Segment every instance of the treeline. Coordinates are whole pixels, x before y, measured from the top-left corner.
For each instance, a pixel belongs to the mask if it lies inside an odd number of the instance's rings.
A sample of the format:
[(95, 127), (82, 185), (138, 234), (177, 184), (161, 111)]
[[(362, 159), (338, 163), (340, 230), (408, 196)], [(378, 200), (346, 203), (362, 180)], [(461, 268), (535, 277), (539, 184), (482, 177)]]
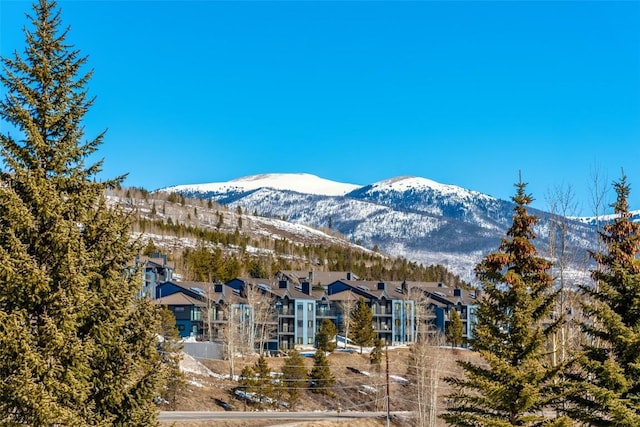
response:
[[(467, 283), (441, 265), (426, 266), (400, 258), (389, 259), (379, 255), (337, 246), (307, 245), (298, 246), (283, 239), (274, 242), (272, 255), (255, 255), (246, 250), (247, 236), (221, 232), (204, 233), (215, 237), (209, 241), (201, 240), (197, 248), (186, 248), (174, 255), (173, 260), (186, 280), (199, 281), (227, 281), (239, 276), (246, 276), (256, 278), (270, 278), (280, 270), (350, 271), (362, 279), (369, 280), (442, 282), (451, 287), (469, 287)], [(148, 254), (160, 251), (151, 240), (143, 253)], [(184, 227), (183, 231), (193, 227), (172, 225), (165, 228)], [(245, 245), (237, 245), (238, 240)], [(283, 246), (290, 249), (282, 251)]]
[(333, 244), (302, 244), (283, 237), (251, 236), (251, 230), (247, 225), (250, 215), (244, 214), (239, 207), (232, 211), (209, 200), (191, 199), (175, 193), (151, 193), (141, 188), (113, 189), (113, 194), (123, 199), (123, 204), (133, 209), (135, 217), (132, 227), (133, 231), (145, 234), (154, 234), (169, 237), (194, 239), (198, 242), (196, 248), (169, 247), (150, 241), (145, 253), (166, 251), (185, 280), (202, 281), (226, 281), (239, 276), (247, 276), (255, 278), (271, 278), (279, 270), (350, 271), (362, 279), (369, 280), (442, 282), (452, 287), (469, 287), (467, 283), (441, 265), (426, 266), (401, 258), (391, 258), (379, 253), (377, 247), (369, 251)]

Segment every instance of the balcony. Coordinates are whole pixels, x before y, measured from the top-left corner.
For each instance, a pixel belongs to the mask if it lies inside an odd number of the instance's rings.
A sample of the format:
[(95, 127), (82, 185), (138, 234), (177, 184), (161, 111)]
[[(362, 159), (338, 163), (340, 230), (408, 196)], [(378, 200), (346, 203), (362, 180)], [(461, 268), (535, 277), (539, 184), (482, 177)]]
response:
[(377, 323), (379, 324), (374, 324), (374, 329), (379, 332), (391, 331), (392, 327), (390, 323)]
[(292, 324), (286, 323), (282, 323), (280, 329), (277, 334), (284, 335), (289, 335), (289, 334), (293, 335), (295, 330), (294, 325)]
[(284, 305), (276, 304), (276, 310), (279, 316), (282, 316), (293, 317), (295, 313), (293, 305)]
[(326, 309), (326, 310), (321, 308), (317, 308), (315, 312), (316, 317), (319, 318), (337, 318), (341, 315), (341, 311), (335, 308)]

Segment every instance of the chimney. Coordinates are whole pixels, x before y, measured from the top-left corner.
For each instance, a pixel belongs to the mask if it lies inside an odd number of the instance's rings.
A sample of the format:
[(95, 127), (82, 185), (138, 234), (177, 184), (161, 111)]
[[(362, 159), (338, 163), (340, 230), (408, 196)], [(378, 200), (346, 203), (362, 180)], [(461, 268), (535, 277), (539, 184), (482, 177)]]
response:
[(379, 290), (386, 290), (386, 283), (382, 281), (380, 281), (379, 283), (378, 281), (377, 288)]
[(311, 291), (312, 287), (310, 283), (308, 281), (304, 281), (301, 283), (302, 293), (303, 293), (307, 295), (311, 295)]
[(314, 270), (310, 271), (308, 277), (309, 283), (313, 283), (314, 281), (314, 271), (312, 271)]

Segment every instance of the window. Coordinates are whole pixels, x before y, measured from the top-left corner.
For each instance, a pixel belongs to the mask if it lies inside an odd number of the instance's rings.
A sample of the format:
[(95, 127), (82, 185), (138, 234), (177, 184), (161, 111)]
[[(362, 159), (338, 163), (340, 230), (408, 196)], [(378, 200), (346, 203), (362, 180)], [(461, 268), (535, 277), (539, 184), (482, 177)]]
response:
[(298, 304), (297, 306), (297, 310), (300, 311), (304, 310), (303, 309), (303, 304)]
[(297, 322), (297, 326), (300, 328), (304, 327), (303, 326), (303, 322), (302, 320), (298, 320)]
[(308, 338), (308, 343), (306, 344), (313, 345), (313, 338)]
[(184, 312), (184, 307), (180, 306), (176, 307), (175, 306), (173, 312)]
[(400, 311), (400, 303), (396, 302), (394, 306), (394, 310), (397, 312), (398, 311)]
[(298, 337), (297, 340), (297, 344), (302, 345), (303, 343), (303, 339), (302, 337)]
[(314, 321), (310, 320), (308, 322), (308, 328), (313, 328), (313, 322)]
[(308, 311), (311, 312), (313, 311), (313, 303), (308, 303)]

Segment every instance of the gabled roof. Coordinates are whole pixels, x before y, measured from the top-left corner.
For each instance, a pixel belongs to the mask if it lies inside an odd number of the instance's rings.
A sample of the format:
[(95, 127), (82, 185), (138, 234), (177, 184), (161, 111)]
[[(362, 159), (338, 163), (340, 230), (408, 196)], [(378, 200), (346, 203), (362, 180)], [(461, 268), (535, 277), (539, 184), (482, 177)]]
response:
[(284, 277), (294, 284), (298, 285), (305, 281), (309, 282), (313, 285), (325, 286), (338, 280), (343, 279), (357, 280), (359, 279), (354, 273), (345, 271), (331, 271), (327, 272), (321, 271), (295, 270), (282, 270), (275, 274), (277, 278)]
[(451, 288), (437, 282), (406, 282), (407, 289), (418, 289), (422, 291), (431, 298), (435, 302), (439, 302), (443, 304), (457, 304), (460, 302), (465, 305), (474, 305), (478, 303), (477, 299), (478, 291), (469, 291), (457, 288)]
[(160, 305), (182, 305), (191, 306), (202, 307), (206, 305), (203, 301), (193, 298), (181, 292), (178, 292), (163, 298), (155, 299), (153, 303)]
[(230, 283), (236, 281), (241, 281), (244, 286), (250, 286), (254, 288), (259, 289), (276, 297), (283, 298), (286, 296), (291, 299), (319, 299), (324, 295), (324, 291), (319, 291), (311, 290), (311, 295), (302, 292), (302, 288), (301, 285), (296, 285), (289, 283), (286, 288), (281, 288), (278, 280), (272, 279), (237, 277), (226, 283)]
[[(352, 280), (339, 280), (329, 284), (329, 293), (331, 296), (342, 293), (348, 290), (371, 300), (379, 300), (383, 298), (388, 299), (407, 299), (408, 295), (404, 293), (401, 284), (403, 282), (377, 281)], [(340, 284), (348, 288), (341, 291), (335, 288), (341, 288)], [(338, 300), (342, 298), (330, 298), (333, 300)]]
[(144, 265), (147, 267), (154, 267), (175, 269), (175, 263), (167, 261), (166, 257), (162, 256), (152, 257), (141, 255), (137, 256), (135, 261), (136, 265)]
[(159, 292), (159, 296), (162, 296), (162, 289), (169, 286), (173, 286), (179, 289), (179, 292), (183, 292), (192, 297), (197, 298), (204, 299), (206, 295), (208, 288), (211, 284), (207, 282), (194, 282), (188, 281), (186, 282), (171, 280), (165, 282), (159, 283), (156, 288)]

